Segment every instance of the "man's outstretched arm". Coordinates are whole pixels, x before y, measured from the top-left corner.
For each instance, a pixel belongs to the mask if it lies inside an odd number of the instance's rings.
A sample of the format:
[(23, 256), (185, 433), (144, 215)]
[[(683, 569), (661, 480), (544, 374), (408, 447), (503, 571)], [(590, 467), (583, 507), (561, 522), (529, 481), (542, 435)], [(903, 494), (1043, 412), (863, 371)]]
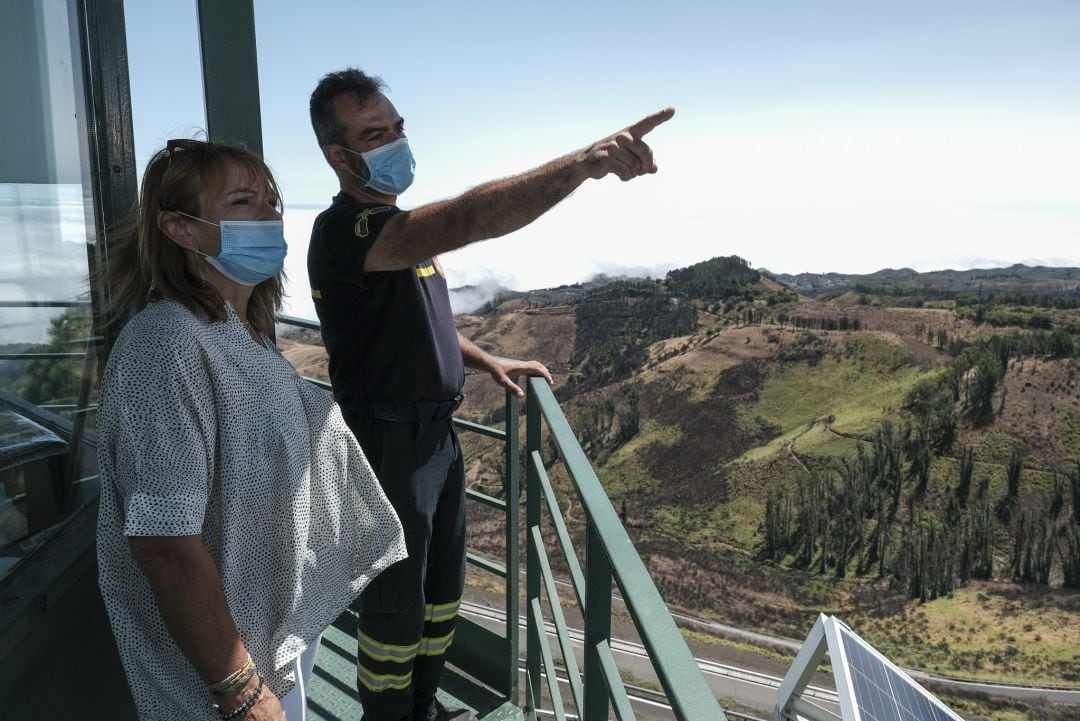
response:
[(496, 357), (484, 351), (463, 335), (458, 332), (458, 337), (465, 366), (469, 368), (488, 372), (499, 385), (512, 392), (519, 398), (524, 398), (524, 391), (513, 380), (521, 375), (542, 376), (550, 385), (552, 381), (551, 374), (545, 366), (537, 361), (525, 361)]
[(674, 116), (674, 108), (667, 108), (591, 145), (521, 174), (481, 184), (450, 200), (440, 201), (398, 214), (389, 220), (365, 257), (364, 270), (368, 272), (403, 269), (442, 253), (482, 240), (498, 237), (522, 228), (553, 207), (588, 179), (600, 179), (612, 173), (624, 181), (657, 171), (651, 148), (642, 140), (646, 134)]

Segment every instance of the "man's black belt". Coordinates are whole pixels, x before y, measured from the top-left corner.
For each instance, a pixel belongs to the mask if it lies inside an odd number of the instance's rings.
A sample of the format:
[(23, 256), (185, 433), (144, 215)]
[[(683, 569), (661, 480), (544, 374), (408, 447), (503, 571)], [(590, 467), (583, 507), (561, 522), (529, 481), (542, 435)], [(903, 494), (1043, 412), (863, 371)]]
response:
[(403, 422), (416, 422), (423, 425), (450, 418), (463, 401), (464, 395), (459, 392), (453, 399), (442, 401), (430, 401), (424, 400), (408, 401), (386, 400), (356, 400), (347, 403), (348, 409), (358, 416), (364, 416), (381, 420)]

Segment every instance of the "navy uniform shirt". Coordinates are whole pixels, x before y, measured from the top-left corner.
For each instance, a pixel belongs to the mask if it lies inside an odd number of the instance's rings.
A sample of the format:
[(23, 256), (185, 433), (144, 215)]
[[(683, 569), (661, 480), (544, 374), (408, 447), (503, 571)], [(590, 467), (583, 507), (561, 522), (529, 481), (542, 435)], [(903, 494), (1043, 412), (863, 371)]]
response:
[(329, 358), (329, 370), (335, 398), (345, 407), (364, 401), (450, 401), (460, 392), (464, 382), (463, 359), (450, 305), (446, 281), (435, 259), (426, 260), (410, 268), (395, 271), (363, 272), (364, 259), (387, 220), (400, 211), (395, 206), (363, 203), (342, 192), (335, 197), (331, 206), (316, 218), (308, 251), (308, 270), (312, 294)]

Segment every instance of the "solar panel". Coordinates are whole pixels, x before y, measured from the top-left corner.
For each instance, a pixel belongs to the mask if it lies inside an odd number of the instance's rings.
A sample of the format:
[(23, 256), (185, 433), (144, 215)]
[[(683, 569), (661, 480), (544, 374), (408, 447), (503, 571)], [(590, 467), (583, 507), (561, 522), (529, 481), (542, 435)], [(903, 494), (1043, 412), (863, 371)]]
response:
[[(964, 721), (961, 717), (920, 686), (902, 670), (869, 645), (837, 618), (820, 614), (780, 686), (775, 711), (777, 720), (836, 721)], [(829, 700), (826, 693), (809, 685), (827, 652), (830, 657), (836, 682), (835, 700)]]
[(846, 627), (838, 625), (854, 699), (860, 718), (856, 721), (963, 721), (960, 717), (945, 706), (937, 699)]

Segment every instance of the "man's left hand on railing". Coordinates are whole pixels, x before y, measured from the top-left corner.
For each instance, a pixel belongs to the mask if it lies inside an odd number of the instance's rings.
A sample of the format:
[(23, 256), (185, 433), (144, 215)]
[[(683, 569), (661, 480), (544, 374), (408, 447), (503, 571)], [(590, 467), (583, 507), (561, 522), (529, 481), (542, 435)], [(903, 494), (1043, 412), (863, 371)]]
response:
[(488, 369), (496, 383), (515, 394), (520, 399), (524, 398), (525, 394), (522, 388), (515, 383), (515, 379), (523, 375), (543, 377), (549, 385), (553, 383), (551, 374), (543, 364), (537, 361), (524, 361), (512, 359), (492, 357), (493, 362)]
[(520, 399), (525, 397), (524, 391), (513, 380), (522, 375), (526, 375), (543, 377), (548, 383), (552, 384), (552, 376), (546, 367), (538, 361), (525, 361), (494, 356), (483, 350), (459, 332), (458, 337), (461, 348), (464, 365), (469, 368), (488, 372), (499, 385), (512, 392)]

